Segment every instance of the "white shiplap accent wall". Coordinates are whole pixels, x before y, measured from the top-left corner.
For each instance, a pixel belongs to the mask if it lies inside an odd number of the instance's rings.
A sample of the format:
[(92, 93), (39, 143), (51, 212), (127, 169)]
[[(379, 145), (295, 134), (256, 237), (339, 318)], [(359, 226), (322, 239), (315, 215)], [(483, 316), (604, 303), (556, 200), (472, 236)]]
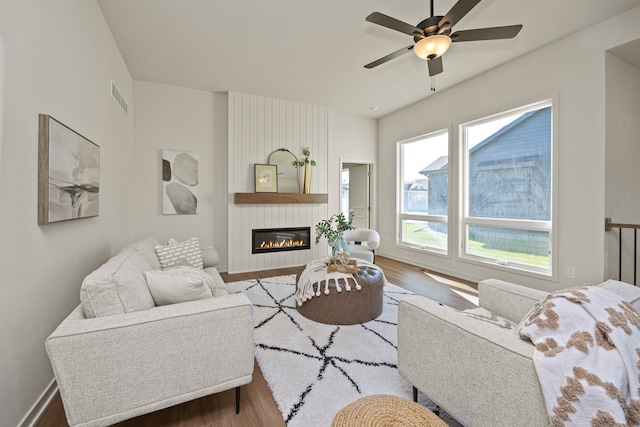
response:
[[(235, 273), (301, 265), (327, 254), (328, 246), (323, 238), (318, 246), (314, 242), (315, 224), (328, 217), (327, 204), (233, 204), (234, 192), (254, 192), (254, 164), (266, 164), (270, 153), (281, 148), (288, 149), (301, 159), (303, 146), (311, 149), (311, 158), (318, 163), (312, 170), (311, 193), (328, 193), (327, 169), (328, 149), (328, 110), (323, 107), (233, 92), (229, 92), (228, 100), (229, 122), (228, 153), (229, 159), (228, 272)], [(310, 250), (290, 251), (262, 254), (251, 254), (251, 230), (256, 228), (301, 227), (311, 227), (312, 241)], [(302, 187), (302, 167), (300, 173), (300, 183)]]

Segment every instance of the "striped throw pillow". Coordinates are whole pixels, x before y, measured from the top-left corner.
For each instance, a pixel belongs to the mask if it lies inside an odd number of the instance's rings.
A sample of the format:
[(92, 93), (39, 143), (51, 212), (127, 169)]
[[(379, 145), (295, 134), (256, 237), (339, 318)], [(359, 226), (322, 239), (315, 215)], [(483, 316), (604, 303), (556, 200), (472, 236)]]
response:
[(203, 259), (198, 237), (194, 237), (184, 242), (171, 245), (163, 246), (156, 246), (155, 248), (162, 271), (177, 266), (190, 266), (202, 269), (203, 267)]

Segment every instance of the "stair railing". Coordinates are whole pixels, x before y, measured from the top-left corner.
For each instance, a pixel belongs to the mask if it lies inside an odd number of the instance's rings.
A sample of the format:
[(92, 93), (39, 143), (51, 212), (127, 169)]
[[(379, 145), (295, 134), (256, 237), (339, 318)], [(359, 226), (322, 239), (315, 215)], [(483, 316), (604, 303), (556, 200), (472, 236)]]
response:
[(637, 261), (637, 231), (640, 227), (640, 224), (620, 224), (612, 222), (611, 218), (605, 218), (605, 231), (610, 231), (614, 228), (618, 228), (619, 232), (618, 246), (619, 252), (618, 262), (619, 272), (618, 280), (621, 280), (622, 276), (622, 229), (633, 229), (634, 242), (633, 269), (633, 284), (636, 285)]

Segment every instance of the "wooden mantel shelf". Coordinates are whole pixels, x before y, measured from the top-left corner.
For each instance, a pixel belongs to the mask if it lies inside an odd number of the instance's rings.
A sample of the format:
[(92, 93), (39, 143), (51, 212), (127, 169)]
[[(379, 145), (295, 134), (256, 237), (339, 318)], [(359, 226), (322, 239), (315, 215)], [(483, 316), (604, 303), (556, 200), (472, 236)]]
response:
[(312, 203), (328, 203), (328, 195), (326, 194), (315, 193), (311, 194), (303, 193), (234, 193), (234, 204), (289, 204)]

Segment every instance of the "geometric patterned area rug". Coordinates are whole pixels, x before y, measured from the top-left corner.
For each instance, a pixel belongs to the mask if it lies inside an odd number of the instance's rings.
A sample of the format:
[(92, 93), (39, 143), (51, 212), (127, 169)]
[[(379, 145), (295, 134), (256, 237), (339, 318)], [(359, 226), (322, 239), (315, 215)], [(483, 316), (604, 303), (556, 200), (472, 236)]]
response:
[[(303, 317), (297, 311), (295, 305), (295, 275), (275, 277), (228, 283), (227, 287), (230, 293), (242, 292), (246, 294), (254, 306), (254, 338), (256, 359), (288, 427), (329, 427), (338, 410), (362, 397), (377, 394), (390, 394), (412, 400), (412, 387), (399, 374), (397, 368), (397, 303), (405, 296), (411, 293), (399, 287), (389, 284), (385, 286), (383, 312), (377, 319), (363, 324), (342, 326), (322, 324)], [(461, 426), (452, 417), (440, 410), (440, 415), (449, 426)], [(437, 407), (420, 393), (420, 403), (433, 411)]]

